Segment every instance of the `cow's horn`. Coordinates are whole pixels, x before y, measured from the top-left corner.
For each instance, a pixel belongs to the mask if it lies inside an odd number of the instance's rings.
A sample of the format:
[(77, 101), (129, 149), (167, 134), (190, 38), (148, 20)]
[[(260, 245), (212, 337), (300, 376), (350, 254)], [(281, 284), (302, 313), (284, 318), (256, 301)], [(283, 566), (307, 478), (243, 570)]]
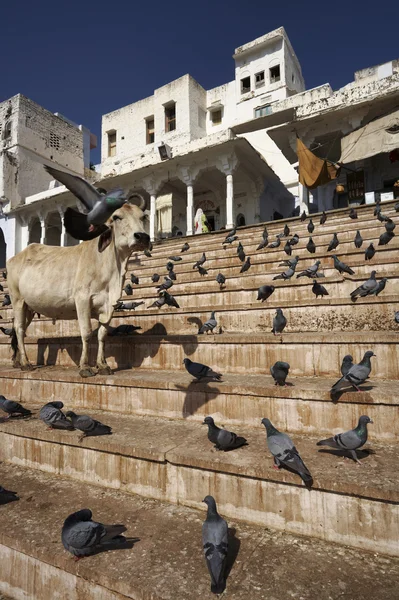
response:
[(139, 206), (139, 207), (143, 212), (146, 208), (146, 204), (147, 204), (146, 200), (142, 195), (137, 193), (134, 193), (129, 196), (128, 200)]

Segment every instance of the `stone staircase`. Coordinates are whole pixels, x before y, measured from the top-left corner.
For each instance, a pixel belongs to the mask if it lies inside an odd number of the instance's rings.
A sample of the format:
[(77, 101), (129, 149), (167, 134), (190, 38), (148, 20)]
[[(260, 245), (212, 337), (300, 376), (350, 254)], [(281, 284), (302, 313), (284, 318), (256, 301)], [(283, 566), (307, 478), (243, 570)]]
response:
[[(376, 246), (384, 227), (373, 215), (374, 205), (360, 208), (358, 220), (349, 219), (346, 211), (332, 211), (323, 227), (314, 215), (316, 254), (309, 254), (307, 224), (295, 219), (268, 224), (270, 242), (286, 223), (301, 238), (291, 254), (300, 256), (297, 273), (321, 259), (328, 296), (315, 300), (310, 279), (277, 280), (275, 293), (264, 303), (256, 301), (258, 287), (286, 269), (278, 265), (288, 258), (282, 247), (257, 251), (264, 225), (240, 229), (238, 235), (253, 266), (243, 275), (235, 244), (222, 248), (225, 232), (165, 241), (154, 246), (151, 258), (133, 254), (128, 267), (140, 280), (132, 296), (121, 299), (146, 302), (134, 311), (117, 311), (111, 325), (130, 323), (141, 327), (140, 333), (107, 340), (107, 358), (115, 373), (81, 380), (76, 367), (81, 348), (77, 322), (35, 318), (27, 332), (27, 354), (40, 368), (28, 373), (10, 368), (10, 343), (4, 335), (0, 339), (0, 390), (6, 397), (21, 401), (35, 413), (46, 401), (62, 400), (67, 410), (89, 413), (113, 427), (113, 436), (80, 440), (77, 432), (50, 431), (36, 418), (0, 423), (0, 484), (18, 491), (22, 500), (1, 508), (0, 545), (0, 592), (16, 599), (198, 599), (210, 598), (209, 579), (201, 553), (202, 498), (212, 493), (232, 529), (232, 549), (240, 547), (224, 595), (234, 599), (364, 598), (364, 590), (380, 600), (396, 599), (399, 580), (398, 385), (398, 327), (393, 316), (399, 305), (399, 234), (386, 246)], [(60, 528), (66, 515), (83, 507), (90, 507), (98, 520), (126, 523), (130, 535), (141, 539), (128, 550), (96, 555), (75, 565), (60, 544)], [(274, 471), (261, 420), (264, 416), (292, 436), (315, 481), (309, 493), (297, 476), (285, 470)], [(317, 440), (351, 428), (361, 414), (368, 414), (375, 423), (369, 427), (369, 442), (361, 453), (363, 468), (316, 447)], [(370, 380), (360, 393), (349, 391), (332, 403), (329, 390), (338, 377), (343, 356), (351, 353), (357, 363), (368, 348), (376, 353)], [(157, 296), (150, 276), (155, 272), (165, 276), (167, 257), (179, 254), (185, 240), (191, 247), (175, 265), (177, 280), (171, 290), (181, 308), (147, 309)], [(233, 452), (215, 452), (201, 424), (205, 415), (248, 438), (249, 445)], [(182, 363), (184, 356), (205, 363), (224, 374), (221, 382), (193, 383)], [(385, 290), (378, 296), (351, 302), (349, 295), (374, 270), (388, 280)], [(268, 369), (277, 359), (291, 363), (287, 388), (275, 387)], [(327, 247), (336, 230), (340, 243), (335, 254), (354, 269), (355, 276), (339, 276)], [(214, 308), (222, 334), (197, 336), (198, 325), (206, 320)], [(272, 321), (276, 307), (282, 307), (289, 323), (282, 335), (272, 336)], [(191, 267), (205, 250), (207, 275), (202, 277)], [(12, 308), (1, 308), (2, 326), (12, 326)], [(377, 251), (371, 262), (364, 261), (364, 250), (372, 240)], [(384, 203), (383, 212), (399, 222), (392, 203)], [(358, 228), (365, 242), (358, 251), (352, 242)], [(215, 278), (220, 271), (228, 278), (222, 292)], [(92, 361), (97, 348), (93, 341)]]

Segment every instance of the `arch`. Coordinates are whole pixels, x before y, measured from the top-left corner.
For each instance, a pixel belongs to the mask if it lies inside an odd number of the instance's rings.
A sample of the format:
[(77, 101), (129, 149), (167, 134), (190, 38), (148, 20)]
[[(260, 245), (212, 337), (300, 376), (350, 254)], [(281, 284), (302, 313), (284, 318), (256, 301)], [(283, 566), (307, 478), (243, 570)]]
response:
[(61, 239), (62, 227), (60, 214), (56, 212), (48, 214), (46, 221), (45, 232), (45, 244), (52, 246), (61, 246)]
[(7, 245), (5, 241), (4, 234), (3, 230), (0, 227), (0, 268), (2, 268), (6, 266), (6, 251)]
[(40, 221), (38, 217), (34, 217), (31, 221), (29, 225), (29, 234), (28, 245), (32, 243), (40, 243), (41, 237), (41, 225)]
[(245, 216), (241, 213), (239, 213), (236, 218), (236, 226), (239, 227), (245, 226), (246, 224)]

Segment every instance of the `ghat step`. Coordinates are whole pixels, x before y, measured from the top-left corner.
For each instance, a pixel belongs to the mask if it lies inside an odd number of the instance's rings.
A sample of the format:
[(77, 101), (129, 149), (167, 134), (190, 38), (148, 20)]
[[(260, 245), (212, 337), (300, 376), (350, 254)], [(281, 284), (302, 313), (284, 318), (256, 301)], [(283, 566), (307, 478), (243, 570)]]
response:
[[(62, 600), (126, 600), (209, 600), (215, 596), (209, 591), (209, 577), (201, 552), (201, 530), (204, 512), (184, 506), (175, 506), (85, 484), (12, 465), (1, 464), (0, 469), (1, 482), (6, 486), (17, 488), (22, 500), (3, 507), (0, 528), (0, 591), (17, 599), (42, 600), (47, 597)], [(229, 518), (231, 553), (229, 562), (232, 567), (227, 582), (227, 594), (232, 600), (263, 599), (286, 600), (289, 596), (329, 600), (338, 593), (352, 600), (364, 600), (364, 590), (379, 600), (395, 600), (399, 584), (399, 559), (346, 548), (340, 548), (327, 542), (271, 531), (263, 527), (249, 526)], [(126, 536), (141, 538), (130, 549), (101, 553), (75, 563), (64, 550), (60, 540), (61, 525), (65, 516), (83, 507), (90, 507), (94, 517), (103, 522), (123, 522), (127, 527)], [(318, 573), (317, 577), (309, 577), (309, 572)], [(328, 556), (334, 560), (325, 561)]]

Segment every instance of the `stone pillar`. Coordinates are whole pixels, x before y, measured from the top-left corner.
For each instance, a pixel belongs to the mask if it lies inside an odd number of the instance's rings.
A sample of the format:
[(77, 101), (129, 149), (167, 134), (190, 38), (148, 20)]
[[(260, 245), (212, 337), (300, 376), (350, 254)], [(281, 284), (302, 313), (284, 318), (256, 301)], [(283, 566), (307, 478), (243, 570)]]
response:
[(150, 240), (153, 241), (155, 240), (156, 222), (156, 197), (157, 197), (155, 193), (150, 194)]
[(46, 233), (45, 226), (46, 224), (45, 219), (43, 216), (39, 215), (38, 214), (41, 226), (41, 232), (40, 243), (42, 244), (46, 244)]
[(20, 226), (20, 244), (19, 251), (20, 251), (24, 249), (28, 246), (29, 242), (29, 221), (26, 217), (26, 220), (21, 217), (19, 222)]
[(300, 213), (301, 215), (304, 210), (308, 215), (309, 213), (309, 190), (299, 182), (298, 186), (299, 192), (299, 199)]
[(69, 245), (68, 244), (68, 235), (65, 229), (64, 222), (64, 208), (61, 206), (57, 206), (60, 217), (61, 223), (61, 231), (60, 246), (64, 247)]
[(193, 185), (188, 183), (187, 188), (187, 210), (186, 208), (187, 226), (186, 235), (193, 235), (193, 222), (194, 218), (193, 211), (194, 206), (193, 203)]
[(234, 225), (233, 204), (234, 200), (233, 179), (233, 174), (227, 174), (226, 177), (226, 229), (231, 229)]

